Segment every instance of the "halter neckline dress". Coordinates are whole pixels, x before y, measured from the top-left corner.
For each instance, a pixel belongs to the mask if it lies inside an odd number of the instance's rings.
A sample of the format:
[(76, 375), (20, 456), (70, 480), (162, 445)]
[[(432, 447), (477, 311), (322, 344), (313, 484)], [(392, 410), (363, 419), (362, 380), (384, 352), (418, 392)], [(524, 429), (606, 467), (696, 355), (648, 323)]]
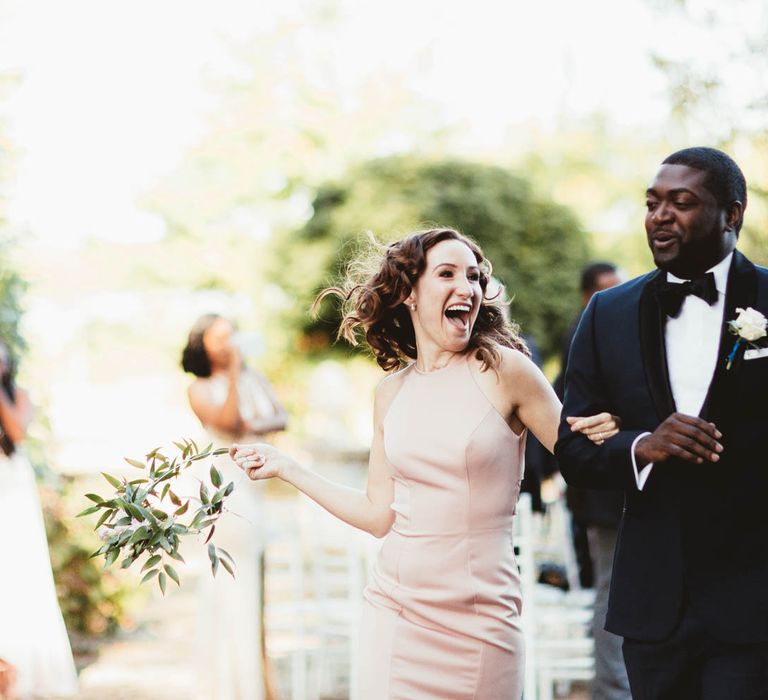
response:
[(512, 525), (524, 467), (525, 434), (515, 434), (481, 389), (466, 357), (439, 370), (425, 374), (410, 366), (384, 420), (384, 446), (394, 485), (395, 524), (385, 538), (366, 591), (361, 640), (360, 690), (365, 700), (517, 700), (522, 694), (524, 657), (520, 620), (521, 604), (520, 581), (513, 551)]

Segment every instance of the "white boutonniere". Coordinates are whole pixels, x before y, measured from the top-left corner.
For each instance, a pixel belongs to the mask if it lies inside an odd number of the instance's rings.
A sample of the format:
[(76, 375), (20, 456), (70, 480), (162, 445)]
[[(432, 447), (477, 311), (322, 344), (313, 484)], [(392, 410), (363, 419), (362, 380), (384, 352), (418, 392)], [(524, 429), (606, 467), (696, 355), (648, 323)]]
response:
[(730, 369), (734, 359), (742, 346), (758, 347), (756, 341), (766, 337), (768, 334), (768, 320), (763, 314), (751, 307), (745, 309), (737, 308), (737, 318), (728, 322), (729, 332), (738, 337), (733, 347), (726, 360), (726, 369)]

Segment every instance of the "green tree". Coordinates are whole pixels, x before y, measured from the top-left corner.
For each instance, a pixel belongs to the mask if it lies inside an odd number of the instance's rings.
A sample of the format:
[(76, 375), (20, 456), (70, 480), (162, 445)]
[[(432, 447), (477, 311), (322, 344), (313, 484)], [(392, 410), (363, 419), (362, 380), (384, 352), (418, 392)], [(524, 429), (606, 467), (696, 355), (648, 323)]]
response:
[(307, 314), (314, 297), (321, 288), (336, 281), (368, 229), (384, 241), (393, 240), (417, 228), (435, 225), (454, 227), (476, 239), (492, 263), (495, 275), (505, 286), (512, 300), (511, 313), (526, 335), (533, 338), (544, 356), (556, 353), (561, 338), (578, 307), (577, 283), (579, 271), (589, 255), (588, 239), (574, 215), (566, 208), (538, 195), (527, 180), (499, 167), (458, 160), (424, 160), (413, 157), (400, 156), (369, 161), (351, 170), (344, 179), (320, 186), (313, 204), (313, 214), (304, 227), (277, 240), (274, 248), (281, 261), (271, 267), (280, 271), (278, 281), (296, 302), (289, 314), (293, 327), (298, 329), (305, 348), (328, 349), (338, 324), (327, 307), (317, 320)]
[[(21, 299), (26, 285), (12, 266), (10, 252), (12, 244), (4, 212), (5, 206), (5, 185), (12, 179), (13, 151), (11, 142), (7, 135), (5, 120), (0, 116), (0, 338), (6, 342), (14, 356), (18, 357), (25, 344), (19, 332), (19, 325), (21, 314)], [(12, 76), (0, 75), (0, 101), (14, 86), (16, 81)]]
[[(756, 0), (736, 0), (728, 5), (708, 0), (694, 3), (687, 0), (677, 0), (673, 4), (647, 0), (658, 12), (660, 33), (659, 50), (651, 57), (666, 81), (671, 114), (670, 130), (681, 144), (716, 146), (733, 155), (747, 176), (749, 204), (739, 247), (757, 262), (767, 265), (768, 187), (765, 165), (765, 150), (768, 143), (768, 90), (764, 77), (768, 68), (768, 25), (763, 21), (764, 4)], [(664, 33), (673, 38), (682, 29), (688, 38), (686, 42), (664, 41)]]

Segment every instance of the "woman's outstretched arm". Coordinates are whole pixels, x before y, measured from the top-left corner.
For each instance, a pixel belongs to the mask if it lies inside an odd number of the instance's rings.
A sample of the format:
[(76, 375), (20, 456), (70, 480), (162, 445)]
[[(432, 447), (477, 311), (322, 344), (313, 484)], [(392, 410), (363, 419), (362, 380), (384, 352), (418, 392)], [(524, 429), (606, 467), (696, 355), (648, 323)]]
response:
[(392, 469), (386, 458), (383, 443), (383, 419), (400, 385), (400, 375), (394, 375), (384, 380), (377, 390), (374, 408), (374, 435), (370, 451), (368, 477), (366, 490), (362, 491), (330, 481), (300, 464), (291, 456), (267, 444), (233, 445), (229, 455), (252, 479), (257, 480), (277, 477), (291, 484), (335, 516), (353, 526), (379, 537), (384, 536), (390, 529), (395, 516), (391, 508), (393, 496)]

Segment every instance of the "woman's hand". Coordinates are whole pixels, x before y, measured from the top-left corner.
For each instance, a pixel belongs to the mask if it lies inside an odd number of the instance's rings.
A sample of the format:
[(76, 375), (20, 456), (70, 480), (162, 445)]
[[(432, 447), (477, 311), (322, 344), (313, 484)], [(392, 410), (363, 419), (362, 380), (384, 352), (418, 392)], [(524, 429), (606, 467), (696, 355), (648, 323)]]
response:
[(570, 426), (573, 432), (580, 432), (596, 444), (601, 445), (609, 438), (615, 435), (619, 432), (621, 424), (621, 420), (618, 416), (614, 416), (606, 412), (588, 417), (567, 417), (566, 419)]
[(242, 370), (242, 356), (240, 350), (236, 344), (231, 342), (227, 348), (227, 351), (229, 356), (227, 370), (231, 378), (232, 378), (236, 381)]
[(293, 459), (279, 450), (265, 443), (255, 443), (246, 445), (236, 444), (232, 445), (229, 452), (230, 457), (240, 468), (244, 470), (249, 478), (253, 480), (261, 480), (275, 477), (284, 479), (287, 470), (296, 465)]

